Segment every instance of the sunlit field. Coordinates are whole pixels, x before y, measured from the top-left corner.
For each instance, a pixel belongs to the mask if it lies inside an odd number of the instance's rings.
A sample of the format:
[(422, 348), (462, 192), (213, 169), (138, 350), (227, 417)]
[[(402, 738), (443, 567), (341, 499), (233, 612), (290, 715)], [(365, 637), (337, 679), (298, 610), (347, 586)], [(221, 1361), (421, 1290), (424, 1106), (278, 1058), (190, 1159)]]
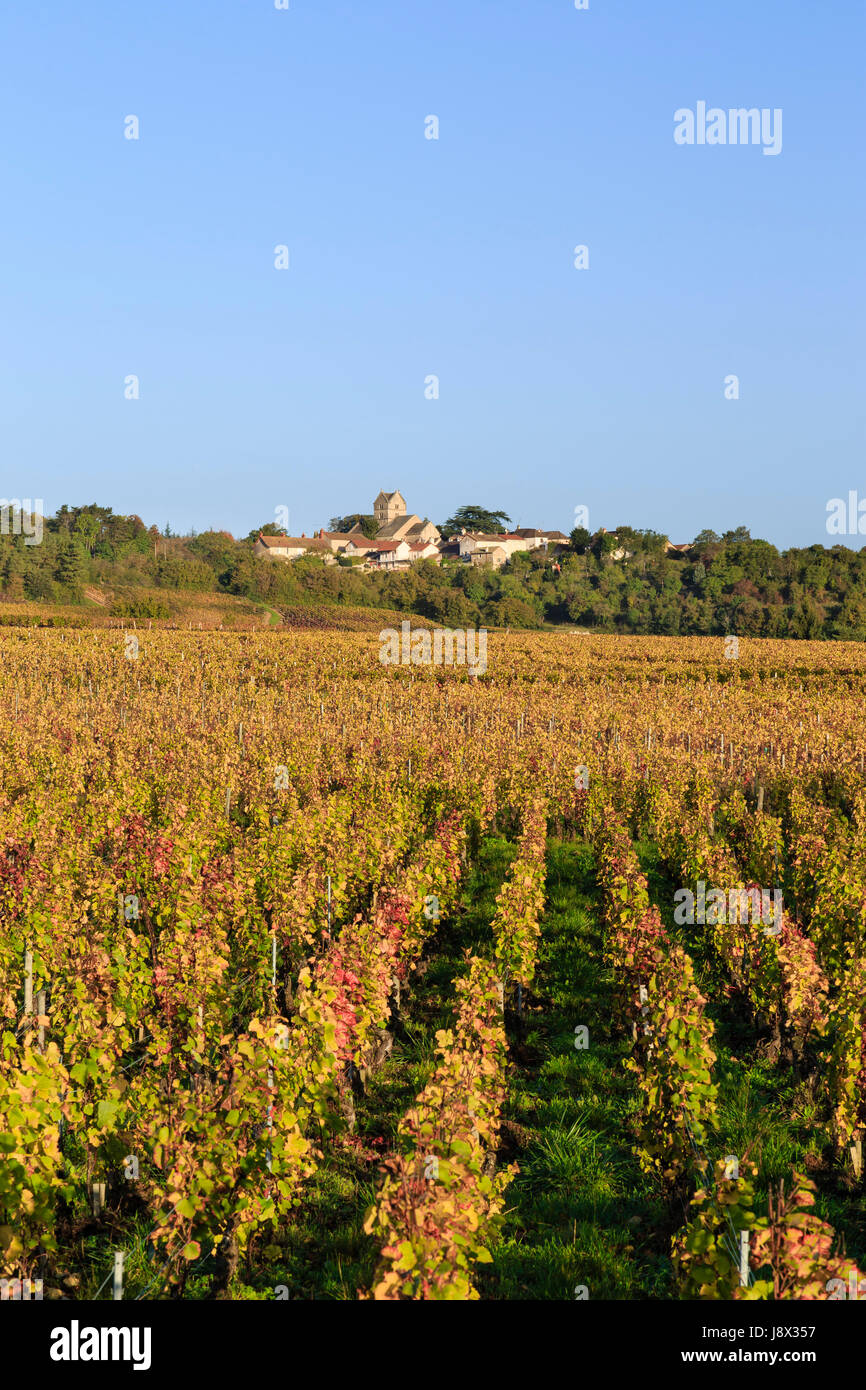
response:
[(384, 664), (377, 632), (76, 631), (0, 627), (2, 738), (0, 882), (0, 1272), (7, 1285), (41, 1280), (46, 1299), (132, 1297), (152, 1299), (822, 1299), (845, 1296), (866, 1267), (862, 1138), (866, 1122), (866, 738), (862, 725), (866, 661), (862, 644), (490, 633), (484, 670), (426, 660)]

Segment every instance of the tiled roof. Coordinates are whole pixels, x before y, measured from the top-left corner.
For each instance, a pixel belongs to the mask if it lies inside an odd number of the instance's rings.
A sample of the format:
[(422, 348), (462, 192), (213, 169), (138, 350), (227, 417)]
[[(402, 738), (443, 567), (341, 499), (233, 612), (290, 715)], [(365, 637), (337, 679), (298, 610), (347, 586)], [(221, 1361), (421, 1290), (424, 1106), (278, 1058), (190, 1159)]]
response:
[[(483, 533), (467, 532), (465, 538), (474, 540), (478, 542), (492, 542), (501, 543), (505, 541), (522, 541), (526, 539), (526, 535), (519, 533)], [(461, 537), (455, 537), (458, 541)]]
[(284, 549), (299, 548), (310, 549), (329, 548), (325, 542), (313, 537), (263, 536), (258, 537), (259, 542), (269, 549)]

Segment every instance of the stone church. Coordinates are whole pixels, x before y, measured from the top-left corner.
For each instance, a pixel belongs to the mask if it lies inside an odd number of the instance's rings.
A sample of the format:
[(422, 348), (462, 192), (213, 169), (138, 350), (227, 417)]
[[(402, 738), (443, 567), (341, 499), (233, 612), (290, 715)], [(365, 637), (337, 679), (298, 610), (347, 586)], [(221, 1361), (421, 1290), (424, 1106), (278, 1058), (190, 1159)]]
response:
[(377, 524), (376, 541), (397, 541), (404, 540), (411, 544), (428, 541), (437, 543), (442, 539), (438, 530), (429, 520), (423, 520), (415, 514), (407, 514), (405, 500), (399, 491), (387, 493), (381, 490), (374, 502), (373, 514)]

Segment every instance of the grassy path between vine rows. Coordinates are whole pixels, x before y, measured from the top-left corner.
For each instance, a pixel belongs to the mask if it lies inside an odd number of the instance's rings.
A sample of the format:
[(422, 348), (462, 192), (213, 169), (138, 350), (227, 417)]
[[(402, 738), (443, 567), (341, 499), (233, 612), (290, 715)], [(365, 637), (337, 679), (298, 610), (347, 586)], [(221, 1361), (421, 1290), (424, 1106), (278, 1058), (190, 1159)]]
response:
[[(638, 1101), (632, 1079), (622, 1066), (630, 1047), (615, 1019), (611, 972), (603, 963), (602, 932), (592, 850), (588, 845), (551, 840), (548, 845), (547, 909), (542, 920), (536, 979), (524, 1003), (523, 1020), (508, 1016), (512, 1066), (505, 1128), (508, 1160), (515, 1159), (521, 1170), (506, 1192), (508, 1214), (500, 1239), (493, 1249), (493, 1263), (476, 1271), (481, 1298), (574, 1300), (578, 1286), (584, 1286), (590, 1299), (628, 1300), (670, 1297), (669, 1228), (666, 1211), (638, 1164), (629, 1145), (628, 1119)], [(581, 1025), (589, 1030), (589, 1048), (577, 1050), (574, 1029)]]
[[(525, 1000), (522, 1020), (509, 1007), (509, 1097), (504, 1113), (501, 1162), (517, 1161), (520, 1171), (506, 1192), (506, 1213), (500, 1237), (492, 1245), (493, 1264), (476, 1268), (476, 1283), (483, 1300), (574, 1300), (577, 1285), (586, 1285), (590, 1299), (670, 1298), (670, 1217), (628, 1145), (628, 1119), (639, 1099), (622, 1063), (630, 1047), (614, 1019), (610, 972), (604, 966), (592, 853), (587, 845), (552, 842), (549, 846), (546, 912), (542, 920), (537, 978)], [(516, 846), (500, 836), (487, 837), (466, 880), (460, 911), (436, 934), (422, 975), (407, 988), (400, 1019), (392, 1022), (395, 1040), (391, 1057), (371, 1081), (357, 1109), (357, 1135), (337, 1140), (307, 1193), (296, 1222), (281, 1238), (282, 1254), (268, 1270), (240, 1276), (250, 1282), (236, 1296), (269, 1297), (274, 1284), (285, 1283), (292, 1299), (353, 1299), (372, 1282), (379, 1251), (363, 1231), (363, 1219), (377, 1189), (377, 1158), (435, 1066), (435, 1030), (451, 1025), (455, 978), (464, 970), (464, 951), (488, 953), (495, 898), (514, 857)], [(589, 1048), (578, 1052), (574, 1045), (576, 1024), (589, 1028)]]
[(714, 1079), (719, 1086), (718, 1131), (707, 1155), (714, 1160), (729, 1154), (750, 1157), (758, 1166), (758, 1207), (765, 1213), (768, 1189), (782, 1180), (789, 1186), (793, 1167), (817, 1183), (816, 1213), (831, 1224), (844, 1243), (845, 1251), (861, 1269), (866, 1261), (866, 1192), (853, 1183), (849, 1164), (842, 1165), (833, 1145), (830, 1122), (829, 1083), (826, 1062), (818, 1062), (818, 1080), (814, 1089), (787, 1064), (768, 1060), (763, 1046), (769, 1033), (761, 1034), (736, 996), (729, 997), (724, 987), (724, 973), (702, 926), (677, 926), (672, 919), (675, 885), (666, 873), (655, 844), (636, 844), (642, 867), (647, 876), (651, 900), (657, 904), (668, 933), (693, 957), (697, 984), (708, 1000), (706, 1010), (714, 1025)]

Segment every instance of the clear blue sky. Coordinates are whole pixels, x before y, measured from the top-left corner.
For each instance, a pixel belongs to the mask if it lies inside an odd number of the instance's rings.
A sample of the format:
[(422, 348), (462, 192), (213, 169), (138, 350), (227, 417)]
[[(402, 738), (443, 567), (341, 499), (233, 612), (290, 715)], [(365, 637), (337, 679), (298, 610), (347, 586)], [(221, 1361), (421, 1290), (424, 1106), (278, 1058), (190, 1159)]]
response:
[[(296, 0), (283, 12), (270, 0), (81, 0), (78, 4), (7, 0), (0, 23), (0, 167), (3, 187), (0, 394), (4, 496), (43, 497), (46, 507), (95, 501), (175, 529), (223, 527), (242, 535), (288, 505), (292, 532), (310, 531), (336, 513), (369, 509), (379, 488), (400, 488), (412, 510), (439, 522), (462, 502), (504, 508), (516, 522), (572, 529), (575, 506), (588, 505), (591, 526), (650, 525), (680, 540), (742, 523), (779, 545), (828, 543), (825, 501), (866, 485), (863, 392), (866, 6), (859, 0), (595, 0), (582, 12), (569, 0)], [(714, 106), (783, 109), (783, 150), (777, 158), (752, 147), (677, 147), (673, 112), (703, 100)], [(590, 246), (590, 269), (573, 269), (574, 245)], [(275, 245), (290, 247), (290, 270), (274, 269)], [(724, 399), (726, 375), (740, 376), (740, 400)], [(140, 377), (140, 400), (124, 400), (124, 378)], [(140, 140), (124, 139), (125, 116), (140, 118)], [(439, 116), (440, 140), (424, 139), (426, 116)], [(440, 399), (424, 399), (427, 375), (440, 377)]]

